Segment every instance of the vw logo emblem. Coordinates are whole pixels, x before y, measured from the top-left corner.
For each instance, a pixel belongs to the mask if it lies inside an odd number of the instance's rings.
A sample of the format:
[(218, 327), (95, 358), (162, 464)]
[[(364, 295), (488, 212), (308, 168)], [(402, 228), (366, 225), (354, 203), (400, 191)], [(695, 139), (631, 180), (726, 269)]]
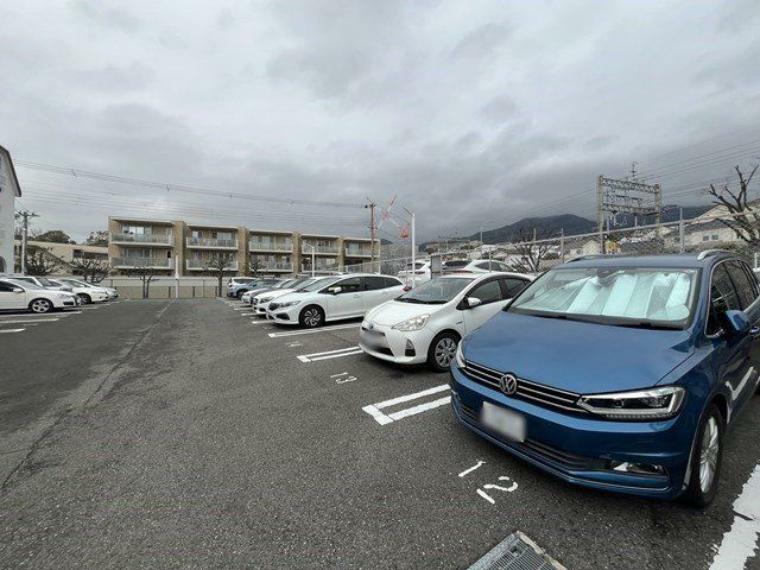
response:
[(499, 382), (501, 391), (506, 395), (512, 395), (516, 392), (518, 385), (518, 381), (516, 377), (512, 374), (507, 373), (501, 376)]

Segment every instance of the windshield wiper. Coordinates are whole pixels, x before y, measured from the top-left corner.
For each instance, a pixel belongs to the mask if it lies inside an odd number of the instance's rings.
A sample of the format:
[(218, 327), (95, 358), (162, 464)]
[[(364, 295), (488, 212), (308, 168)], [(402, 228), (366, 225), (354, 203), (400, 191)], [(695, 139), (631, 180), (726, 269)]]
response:
[(658, 323), (650, 321), (639, 321), (641, 322), (625, 323), (608, 323), (615, 326), (656, 330), (681, 330), (681, 327), (676, 325), (663, 323)]

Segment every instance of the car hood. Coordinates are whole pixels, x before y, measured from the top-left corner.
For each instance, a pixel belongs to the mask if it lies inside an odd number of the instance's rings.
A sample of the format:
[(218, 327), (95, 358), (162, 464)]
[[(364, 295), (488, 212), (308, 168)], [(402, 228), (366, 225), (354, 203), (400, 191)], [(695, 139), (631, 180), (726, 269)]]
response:
[(312, 295), (312, 293), (304, 292), (296, 292), (292, 291), (284, 295), (277, 297), (277, 303), (283, 303), (291, 301), (302, 300)]
[(380, 305), (368, 313), (364, 320), (371, 321), (379, 325), (383, 325), (392, 326), (410, 318), (425, 314), (431, 315), (436, 312), (447, 306), (447, 304), (440, 305), (420, 304), (401, 302), (391, 300)]
[(293, 289), (281, 289), (277, 290), (268, 291), (256, 294), (255, 296), (261, 299), (263, 297), (271, 297), (272, 299), (277, 298), (283, 295), (293, 292)]
[(649, 330), (557, 319), (551, 319), (505, 312), (500, 312), (466, 338), (463, 348), (465, 359), (502, 372), (511, 372), (520, 377), (553, 387), (578, 393), (596, 393), (639, 389), (653, 386), (691, 354), (693, 350), (689, 330)]

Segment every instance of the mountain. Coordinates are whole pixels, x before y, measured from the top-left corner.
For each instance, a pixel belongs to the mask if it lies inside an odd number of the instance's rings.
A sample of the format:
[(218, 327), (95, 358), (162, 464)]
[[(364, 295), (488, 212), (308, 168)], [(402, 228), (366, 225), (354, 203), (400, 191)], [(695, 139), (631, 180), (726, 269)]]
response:
[[(565, 235), (588, 233), (593, 232), (595, 228), (595, 222), (573, 214), (561, 214), (552, 216), (524, 218), (515, 223), (506, 225), (499, 228), (483, 232), (483, 242), (488, 243), (499, 243), (515, 241), (520, 239), (521, 233), (525, 236), (531, 236), (535, 227), (539, 239), (543, 237), (558, 236), (563, 230)], [(475, 241), (480, 239), (480, 232), (468, 237)]]

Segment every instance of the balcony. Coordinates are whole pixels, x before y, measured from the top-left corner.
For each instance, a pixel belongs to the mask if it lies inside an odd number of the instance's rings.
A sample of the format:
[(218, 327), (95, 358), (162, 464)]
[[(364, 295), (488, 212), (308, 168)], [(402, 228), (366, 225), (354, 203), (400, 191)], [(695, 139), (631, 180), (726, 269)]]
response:
[(337, 243), (331, 244), (314, 244), (307, 242), (302, 242), (301, 246), (301, 250), (302, 254), (311, 255), (312, 251), (312, 245), (314, 248), (314, 254), (333, 255), (337, 255), (339, 252), (338, 245)]
[(186, 247), (190, 249), (207, 249), (230, 250), (238, 250), (238, 243), (236, 239), (221, 239), (197, 237), (186, 237)]
[(249, 251), (279, 252), (292, 253), (293, 249), (293, 243), (291, 239), (267, 239), (251, 238), (249, 241)]
[(265, 263), (260, 266), (260, 271), (267, 272), (293, 272), (293, 267), (292, 263), (288, 262), (272, 262), (270, 263)]
[(167, 270), (173, 268), (173, 259), (162, 257), (138, 257), (116, 257), (112, 259), (112, 267), (119, 269), (162, 269)]
[[(186, 262), (186, 269), (190, 271), (215, 271), (218, 267), (213, 259), (188, 259)], [(229, 260), (225, 265), (223, 271), (238, 271), (238, 260)]]
[(344, 252), (346, 257), (363, 257), (372, 258), (372, 248), (367, 246), (362, 246), (351, 244), (345, 246)]
[(142, 234), (110, 233), (110, 242), (125, 245), (133, 244), (138, 245), (148, 245), (169, 246), (173, 246), (173, 235), (170, 233)]

